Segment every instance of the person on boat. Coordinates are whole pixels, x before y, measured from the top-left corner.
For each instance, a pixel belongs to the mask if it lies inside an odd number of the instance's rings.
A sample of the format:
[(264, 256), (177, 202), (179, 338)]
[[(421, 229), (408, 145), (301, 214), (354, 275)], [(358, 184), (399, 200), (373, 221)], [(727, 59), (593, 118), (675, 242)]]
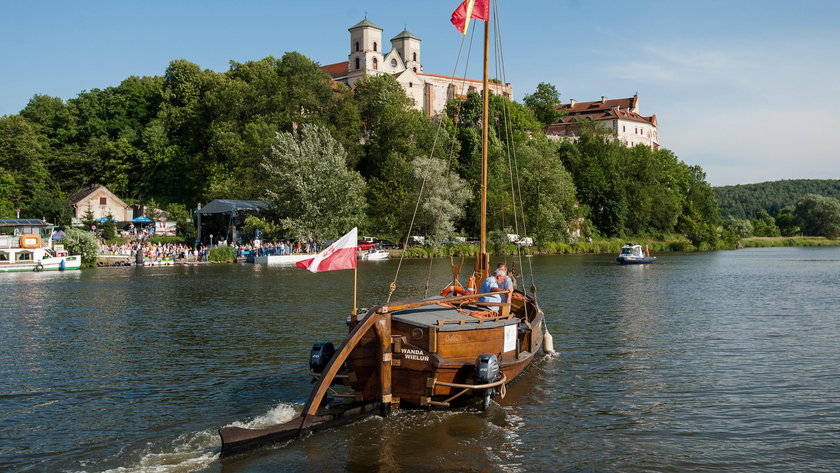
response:
[[(485, 279), (480, 288), (479, 293), (486, 293), (499, 290), (507, 277), (507, 271), (504, 269), (496, 269), (492, 275)], [(494, 294), (491, 295), (479, 297), (478, 302), (502, 303), (502, 294)], [(489, 309), (498, 312), (500, 308), (497, 306), (490, 306)]]
[[(499, 283), (499, 288), (505, 290), (512, 291), (515, 287), (515, 283), (513, 279), (508, 275), (507, 276), (508, 269), (505, 263), (503, 262), (497, 264), (497, 270), (501, 270), (505, 271), (506, 275), (504, 281), (501, 283)], [(507, 302), (508, 294), (501, 294), (501, 302)]]

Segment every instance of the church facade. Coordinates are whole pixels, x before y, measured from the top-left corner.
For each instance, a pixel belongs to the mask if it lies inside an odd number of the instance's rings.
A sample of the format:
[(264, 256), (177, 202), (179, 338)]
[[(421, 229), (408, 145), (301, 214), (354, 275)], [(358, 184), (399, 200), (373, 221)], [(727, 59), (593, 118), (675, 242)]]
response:
[[(414, 107), (432, 116), (442, 112), (449, 100), (458, 97), (463, 97), (472, 92), (481, 92), (483, 81), (428, 73), (424, 71), (421, 59), (421, 40), (406, 29), (390, 39), (390, 50), (385, 53), (382, 41), (382, 29), (366, 18), (349, 29), (350, 39), (348, 61), (320, 67), (336, 81), (344, 83), (352, 88), (358, 80), (366, 76), (390, 74), (397, 80), (413, 103)], [(491, 93), (502, 95), (510, 99), (512, 95), (512, 88), (510, 84), (499, 84), (491, 83), (489, 86)]]

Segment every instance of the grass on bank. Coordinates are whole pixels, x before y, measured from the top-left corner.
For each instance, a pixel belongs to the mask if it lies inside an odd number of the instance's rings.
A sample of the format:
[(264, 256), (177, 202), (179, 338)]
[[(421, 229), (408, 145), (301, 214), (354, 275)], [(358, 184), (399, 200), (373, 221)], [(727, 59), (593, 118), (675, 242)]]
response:
[(840, 239), (836, 238), (832, 239), (824, 237), (751, 237), (740, 240), (741, 246), (745, 248), (783, 247), (803, 247), (826, 246), (840, 246)]
[[(494, 255), (516, 255), (519, 249), (525, 254), (545, 255), (562, 254), (591, 254), (618, 253), (623, 245), (629, 242), (643, 245), (648, 245), (652, 253), (660, 253), (676, 251), (705, 251), (723, 249), (735, 249), (735, 244), (729, 245), (722, 243), (716, 247), (711, 247), (704, 245), (698, 248), (690, 243), (684, 236), (674, 236), (663, 240), (656, 240), (640, 238), (619, 239), (621, 238), (599, 239), (588, 242), (582, 241), (571, 244), (563, 242), (543, 242), (530, 247), (518, 247), (514, 244), (494, 245), (488, 245), (488, 250)], [(477, 254), (479, 249), (478, 245), (463, 243), (454, 243), (438, 246), (419, 246), (409, 247), (406, 251), (406, 256), (420, 258), (461, 255), (470, 256)]]

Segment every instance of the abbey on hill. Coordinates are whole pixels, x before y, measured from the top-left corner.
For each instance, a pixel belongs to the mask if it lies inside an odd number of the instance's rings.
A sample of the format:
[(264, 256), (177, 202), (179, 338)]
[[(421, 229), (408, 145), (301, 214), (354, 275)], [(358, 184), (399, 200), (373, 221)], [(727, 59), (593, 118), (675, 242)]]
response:
[[(389, 52), (384, 52), (382, 41), (382, 29), (366, 18), (350, 28), (350, 50), (347, 61), (326, 65), (321, 68), (337, 81), (353, 87), (358, 80), (365, 76), (391, 74), (403, 88), (408, 96), (413, 100), (414, 106), (432, 116), (443, 111), (448, 101), (456, 97), (480, 91), (483, 83), (479, 80), (426, 73), (421, 62), (421, 39), (405, 29), (390, 40), (391, 48)], [(508, 84), (490, 84), (490, 92), (512, 98), (512, 86)]]

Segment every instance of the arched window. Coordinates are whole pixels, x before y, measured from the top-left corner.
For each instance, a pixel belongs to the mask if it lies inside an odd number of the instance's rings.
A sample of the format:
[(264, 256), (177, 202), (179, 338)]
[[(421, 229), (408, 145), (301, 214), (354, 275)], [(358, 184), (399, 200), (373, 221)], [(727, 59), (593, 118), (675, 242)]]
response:
[(360, 49), (360, 46), (358, 41), (356, 41), (355, 44), (355, 50), (357, 53)]
[(418, 53), (414, 52), (412, 58), (413, 56), (413, 61), (415, 61), (416, 63), (417, 59), (417, 54)]
[(411, 82), (409, 82), (409, 87), (412, 88), (413, 87), (413, 83)]
[(360, 69), (360, 59), (358, 58), (355, 59), (355, 64), (356, 70)]
[(417, 68), (415, 66), (413, 69), (413, 72), (417, 73), (415, 72), (417, 72)]
[(377, 42), (374, 42), (373, 45), (373, 51), (376, 52), (377, 50)]
[(394, 58), (392, 58), (391, 62), (391, 66), (395, 68), (397, 67), (398, 63), (398, 61)]
[(373, 58), (373, 68), (374, 70), (378, 70), (378, 62), (377, 58)]

